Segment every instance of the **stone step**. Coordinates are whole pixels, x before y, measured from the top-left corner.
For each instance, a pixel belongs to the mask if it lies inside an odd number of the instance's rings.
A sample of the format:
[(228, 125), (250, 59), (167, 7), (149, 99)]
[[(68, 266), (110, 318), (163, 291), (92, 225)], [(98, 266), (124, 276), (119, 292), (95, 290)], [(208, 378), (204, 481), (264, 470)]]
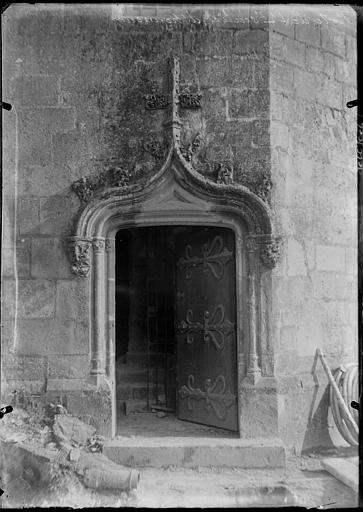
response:
[(103, 447), (103, 453), (110, 459), (118, 464), (133, 467), (161, 467), (176, 466), (188, 468), (207, 467), (217, 467), (260, 468), (281, 468), (286, 466), (286, 459), (285, 448), (280, 439), (250, 439), (202, 437), (198, 438), (178, 437), (137, 437), (119, 437), (113, 440), (106, 441)]

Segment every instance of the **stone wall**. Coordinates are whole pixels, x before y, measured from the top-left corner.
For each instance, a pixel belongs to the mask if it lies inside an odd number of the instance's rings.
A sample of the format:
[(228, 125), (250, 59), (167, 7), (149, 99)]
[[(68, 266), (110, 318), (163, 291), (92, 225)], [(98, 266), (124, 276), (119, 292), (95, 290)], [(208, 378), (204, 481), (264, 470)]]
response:
[(286, 441), (298, 449), (307, 448), (314, 442), (329, 443), (327, 418), (326, 414), (328, 405), (325, 390), (328, 381), (318, 361), (314, 379), (314, 353), (319, 346), (324, 352), (332, 369), (343, 362), (357, 361), (357, 216), (356, 189), (357, 185), (356, 136), (356, 112), (346, 107), (347, 102), (356, 98), (356, 28), (355, 13), (350, 7), (311, 7), (270, 9), (270, 91), (271, 95), (270, 120), (272, 180), (272, 204), (276, 225), (285, 238), (284, 256), (272, 279), (274, 344), (278, 349), (276, 360), (276, 372), (281, 378), (281, 433)]
[[(227, 160), (233, 165), (235, 182), (245, 184), (271, 206), (277, 232), (284, 236), (285, 248), (281, 264), (273, 271), (271, 284), (272, 318), (270, 338), (276, 356), (265, 372), (278, 375), (281, 385), (279, 401), (280, 433), (289, 446), (304, 447), (304, 438), (326, 385), (325, 375), (314, 399), (315, 383), (310, 373), (317, 345), (326, 351), (331, 366), (356, 357), (356, 191), (355, 113), (344, 105), (356, 97), (355, 13), (349, 7), (293, 8), (261, 8), (243, 5), (224, 10), (198, 6), (175, 11), (175, 7), (149, 6), (98, 6), (12, 5), (3, 17), (3, 100), (12, 104), (12, 111), (4, 111), (4, 166), (2, 276), (3, 312), (2, 365), (9, 392), (22, 386), (34, 392), (80, 390), (89, 385), (89, 283), (72, 275), (63, 240), (70, 234), (82, 202), (70, 185), (80, 178), (96, 176), (116, 162), (130, 172), (130, 181), (144, 180), (157, 170), (165, 153), (164, 110), (145, 111), (144, 94), (167, 89), (167, 56), (180, 56), (181, 87), (202, 93), (202, 109), (182, 111), (184, 125), (182, 143), (198, 171), (214, 180), (220, 163)], [(311, 444), (325, 441), (320, 426)]]

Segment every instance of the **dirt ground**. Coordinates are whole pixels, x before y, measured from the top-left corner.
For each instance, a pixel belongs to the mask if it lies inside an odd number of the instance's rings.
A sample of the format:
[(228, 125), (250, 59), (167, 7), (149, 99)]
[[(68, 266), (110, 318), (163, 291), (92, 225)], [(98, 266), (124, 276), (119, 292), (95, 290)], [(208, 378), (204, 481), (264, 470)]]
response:
[[(140, 472), (140, 481), (137, 489), (129, 492), (121, 491), (99, 491), (85, 487), (71, 466), (67, 468), (54, 465), (48, 486), (39, 485), (35, 475), (28, 469), (22, 468), (22, 475), (15, 461), (0, 460), (2, 480), (0, 486), (5, 491), (0, 499), (2, 508), (27, 507), (38, 506), (42, 507), (57, 506), (77, 508), (90, 507), (145, 507), (154, 508), (177, 507), (255, 507), (300, 506), (310, 508), (345, 508), (358, 506), (358, 494), (322, 469), (321, 459), (330, 456), (353, 457), (353, 450), (323, 452), (300, 457), (288, 456), (286, 469), (248, 470), (225, 468), (204, 468), (188, 469), (179, 467), (155, 468), (138, 468)], [(52, 442), (47, 433), (47, 429), (27, 422), (24, 414), (20, 413), (0, 423), (0, 440), (6, 435), (15, 445), (31, 438), (34, 446), (49, 446)], [(161, 423), (155, 422), (155, 426), (150, 428), (150, 433)], [(132, 420), (129, 420), (129, 428), (132, 429)]]

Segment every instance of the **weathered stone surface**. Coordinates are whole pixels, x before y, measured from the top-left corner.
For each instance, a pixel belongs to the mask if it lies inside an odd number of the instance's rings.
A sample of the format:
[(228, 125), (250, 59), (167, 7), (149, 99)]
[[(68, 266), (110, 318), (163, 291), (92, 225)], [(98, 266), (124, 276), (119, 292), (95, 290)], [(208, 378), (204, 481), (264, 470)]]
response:
[(79, 202), (76, 196), (69, 194), (66, 196), (52, 196), (48, 198), (40, 198), (39, 223), (39, 233), (55, 236), (59, 235), (60, 236), (71, 232), (76, 214), (79, 206)]
[(323, 48), (336, 54), (342, 57), (345, 57), (345, 33), (336, 28), (332, 24), (324, 23), (321, 26), (321, 44)]
[(114, 441), (108, 441), (104, 446), (104, 454), (118, 464), (135, 467), (164, 467), (168, 466), (199, 467), (211, 466), (224, 467), (224, 466), (246, 468), (284, 467), (286, 463), (284, 446), (277, 439), (265, 440), (261, 439), (257, 444), (241, 439), (224, 439), (220, 445), (215, 440), (211, 443), (210, 439), (163, 437), (155, 440), (151, 438), (133, 439), (125, 438)]
[(27, 318), (25, 319), (19, 319), (17, 323), (17, 329), (16, 333), (17, 341), (17, 347), (20, 354), (27, 355), (46, 355), (48, 352), (48, 345), (51, 339), (56, 336), (57, 330), (57, 325), (53, 318)]
[(39, 199), (33, 198), (24, 197), (18, 199), (18, 208), (19, 230), (21, 235), (35, 233), (39, 232)]
[(57, 438), (61, 439), (65, 439), (71, 442), (75, 443), (79, 445), (84, 445), (87, 441), (96, 431), (96, 429), (90, 425), (86, 424), (80, 420), (76, 417), (66, 414), (57, 414), (54, 419), (53, 430)]
[(58, 84), (59, 80), (57, 76), (47, 76), (41, 75), (39, 76), (25, 76), (19, 77), (14, 80), (14, 98), (17, 105), (21, 107), (23, 106), (28, 108), (35, 106), (53, 106), (57, 104), (58, 100)]
[(63, 195), (68, 189), (70, 181), (71, 183), (70, 169), (66, 164), (59, 166), (53, 164), (44, 166), (38, 165), (29, 165), (26, 163), (19, 168), (18, 192), (20, 196), (25, 196), (45, 197), (48, 195)]
[(62, 280), (57, 282), (56, 287), (56, 308), (57, 318), (62, 321), (68, 319), (78, 320), (80, 321), (85, 320), (87, 322), (89, 294), (89, 286), (87, 281), (81, 280)]
[(87, 316), (72, 319), (66, 318), (61, 315), (57, 315), (57, 319), (51, 336), (48, 337), (47, 350), (47, 354), (86, 354), (89, 350), (89, 322)]
[(276, 33), (272, 33), (270, 39), (270, 43), (271, 55), (275, 59), (283, 60), (292, 64), (299, 67), (304, 67), (306, 59), (305, 60), (306, 46), (298, 41), (286, 40), (285, 36)]
[[(275, 367), (278, 375), (310, 372), (317, 343), (322, 342), (334, 361), (353, 356), (357, 337), (356, 306), (356, 114), (344, 105), (356, 96), (356, 63), (355, 16), (352, 9), (334, 24), (320, 16), (326, 7), (314, 12), (306, 8), (240, 6), (221, 17), (219, 6), (213, 14), (200, 7), (191, 18), (167, 22), (156, 6), (142, 12), (159, 17), (157, 21), (130, 22), (115, 14), (118, 6), (99, 7), (96, 17), (82, 6), (64, 10), (21, 6), (5, 25), (4, 90), (17, 108), (18, 123), (12, 111), (5, 114), (3, 238), (4, 250), (3, 276), (14, 277), (13, 239), (20, 234), (16, 251), (19, 278), (17, 304), (15, 283), (4, 279), (5, 345), (8, 349), (14, 342), (15, 314), (18, 310), (17, 340), (20, 351), (30, 356), (25, 360), (6, 353), (6, 375), (12, 375), (16, 387), (23, 377), (25, 385), (40, 392), (47, 375), (54, 388), (66, 389), (71, 408), (109, 434), (111, 421), (110, 392), (80, 392), (89, 376), (89, 283), (75, 280), (63, 247), (63, 237), (70, 233), (80, 204), (76, 195), (70, 192), (71, 183), (83, 176), (96, 176), (113, 159), (145, 179), (158, 169), (153, 156), (144, 151), (145, 136), (162, 134), (166, 111), (146, 111), (143, 98), (154, 86), (162, 93), (167, 89), (166, 56), (175, 55), (181, 57), (181, 86), (192, 85), (203, 92), (202, 107), (194, 112), (183, 110), (182, 142), (188, 144), (198, 130), (205, 140), (200, 155), (217, 162), (229, 155), (234, 156), (234, 180), (250, 187), (271, 204), (274, 229), (287, 238), (279, 267), (263, 277), (271, 282), (271, 292), (260, 300), (273, 304), (272, 325), (264, 319), (260, 355), (264, 372)], [(328, 436), (322, 417), (327, 401), (319, 394), (322, 405), (315, 423), (309, 417), (315, 384), (305, 392), (306, 381), (297, 377), (297, 384), (272, 400), (264, 389), (258, 402), (251, 391), (243, 403), (244, 410), (259, 414), (244, 427), (252, 435), (266, 427), (284, 437), (290, 445), (308, 446), (327, 442)], [(142, 15), (141, 6), (130, 6), (133, 15)], [(38, 355), (49, 355), (48, 367)]]
[(39, 279), (35, 280), (20, 280), (18, 284), (18, 314), (19, 318), (32, 318), (53, 317), (55, 309), (55, 282), (48, 280)]
[(321, 43), (321, 25), (310, 19), (308, 23), (297, 23), (295, 27), (295, 36), (297, 40), (307, 44), (307, 45), (312, 46), (320, 47)]
[(319, 271), (345, 272), (345, 247), (329, 246), (316, 245), (317, 269)]
[(31, 274), (33, 278), (47, 278), (51, 279), (62, 278), (69, 278), (71, 274), (70, 265), (65, 251), (64, 242), (57, 238), (50, 238), (33, 238), (31, 245)]
[(240, 30), (236, 32), (234, 38), (234, 48), (233, 52), (238, 55), (249, 55), (256, 58), (257, 57), (261, 58), (261, 57), (269, 55), (269, 43), (268, 32), (263, 30)]
[(268, 115), (269, 97), (268, 89), (231, 89), (229, 97), (228, 109), (229, 117), (232, 119), (256, 117), (265, 117)]
[(77, 353), (72, 355), (65, 354), (59, 355), (49, 355), (48, 359), (49, 363), (49, 379), (67, 379), (84, 378), (89, 376), (89, 359), (88, 355), (78, 355)]

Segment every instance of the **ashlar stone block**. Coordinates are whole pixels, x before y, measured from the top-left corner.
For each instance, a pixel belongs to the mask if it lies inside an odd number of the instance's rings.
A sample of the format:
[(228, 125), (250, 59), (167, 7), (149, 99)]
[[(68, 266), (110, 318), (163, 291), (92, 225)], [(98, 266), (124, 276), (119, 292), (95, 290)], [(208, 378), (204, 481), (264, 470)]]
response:
[(305, 276), (307, 273), (306, 268), (306, 264), (304, 252), (302, 244), (295, 239), (289, 238), (287, 246), (287, 276)]
[(68, 278), (71, 276), (71, 272), (69, 260), (65, 251), (64, 243), (61, 239), (44, 237), (42, 238), (33, 238), (31, 244), (31, 274), (33, 278), (48, 278), (52, 279), (61, 278)]
[(36, 280), (19, 280), (18, 287), (18, 312), (19, 318), (32, 318), (53, 317), (55, 309), (55, 285), (54, 281), (38, 279)]
[(39, 76), (25, 76), (17, 77), (14, 82), (14, 98), (17, 105), (26, 107), (37, 106), (56, 106), (58, 101), (58, 76), (49, 76), (41, 75)]
[(310, 46), (320, 47), (321, 43), (321, 33), (320, 24), (316, 23), (312, 20), (306, 20), (306, 22), (297, 23), (295, 29), (295, 36), (297, 40), (305, 43)]
[(339, 246), (321, 245), (317, 245), (316, 248), (317, 266), (317, 270), (320, 271), (341, 272), (345, 272), (345, 247)]

